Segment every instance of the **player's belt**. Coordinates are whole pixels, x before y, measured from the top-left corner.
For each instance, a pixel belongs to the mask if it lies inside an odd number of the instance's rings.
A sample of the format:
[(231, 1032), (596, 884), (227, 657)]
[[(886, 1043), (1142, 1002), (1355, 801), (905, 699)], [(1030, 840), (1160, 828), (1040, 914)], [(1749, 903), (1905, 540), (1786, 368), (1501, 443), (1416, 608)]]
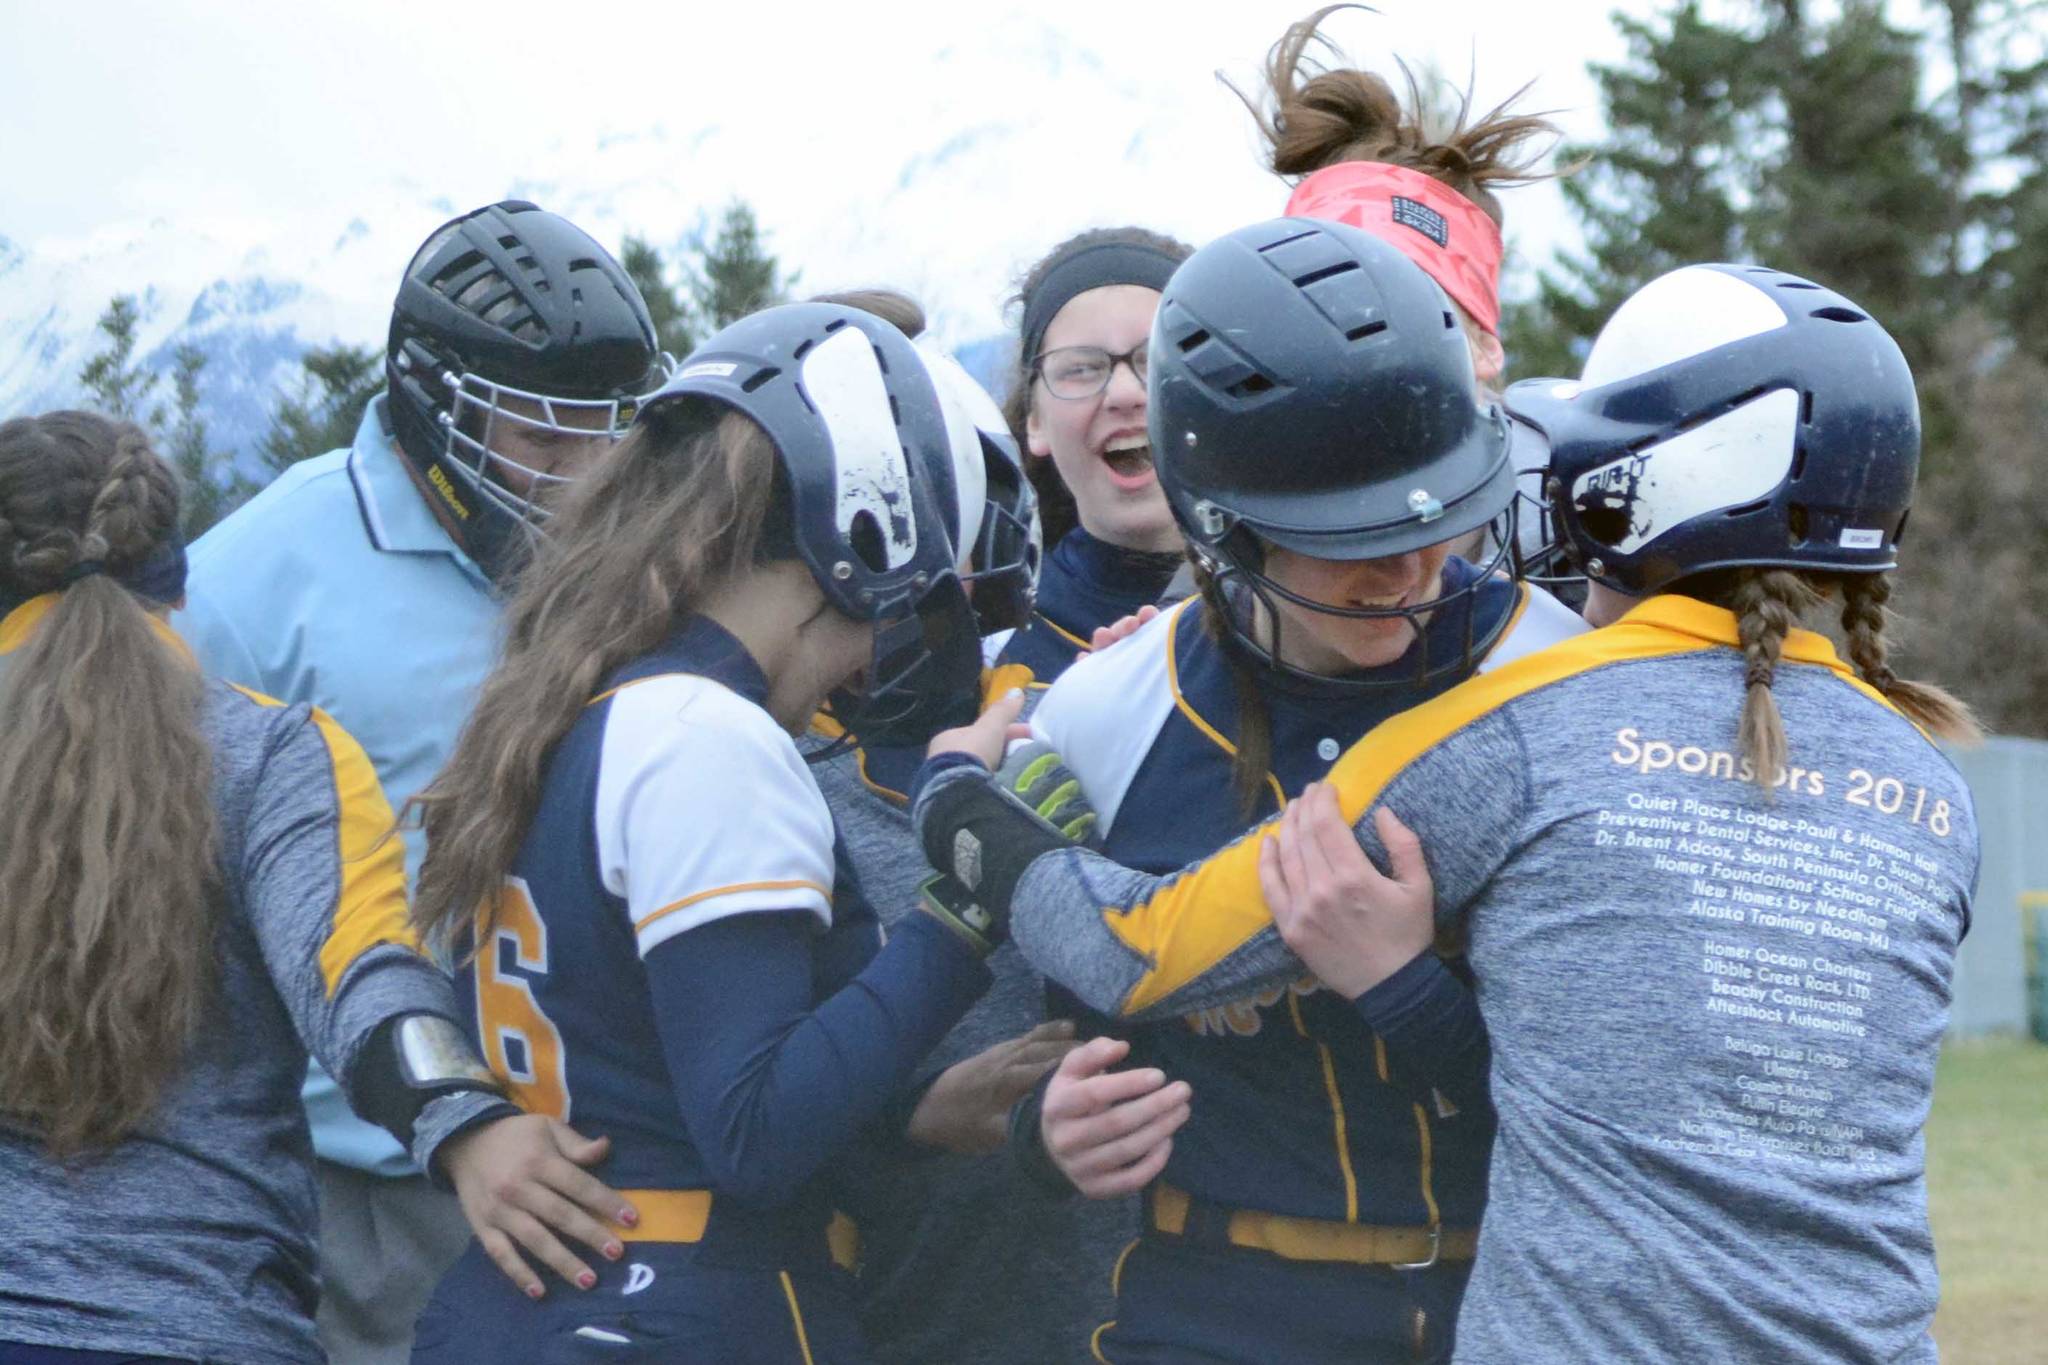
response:
[[(721, 1229), (712, 1225), (713, 1192), (701, 1189), (659, 1190), (621, 1190), (620, 1194), (638, 1210), (640, 1219), (632, 1228), (611, 1224), (611, 1231), (623, 1242), (667, 1242), (693, 1244), (704, 1242), (708, 1233), (714, 1242), (721, 1240)], [(841, 1268), (853, 1272), (859, 1265), (860, 1238), (857, 1226), (846, 1214), (834, 1212), (823, 1234), (832, 1261)]]
[(1149, 1226), (1163, 1234), (1267, 1252), (1288, 1260), (1366, 1264), (1418, 1268), (1444, 1260), (1471, 1260), (1476, 1252), (1477, 1230), (1375, 1225), (1295, 1217), (1258, 1210), (1224, 1208), (1197, 1199), (1177, 1188), (1159, 1181), (1147, 1199)]

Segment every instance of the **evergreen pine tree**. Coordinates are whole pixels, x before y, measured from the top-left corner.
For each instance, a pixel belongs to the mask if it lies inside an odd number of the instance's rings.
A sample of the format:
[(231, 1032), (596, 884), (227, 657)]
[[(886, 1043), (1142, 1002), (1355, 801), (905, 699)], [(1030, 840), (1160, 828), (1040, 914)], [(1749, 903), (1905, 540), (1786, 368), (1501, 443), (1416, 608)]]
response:
[(720, 328), (760, 308), (785, 301), (797, 277), (782, 278), (777, 259), (767, 251), (754, 212), (745, 202), (736, 200), (726, 207), (717, 233), (708, 243), (700, 233), (695, 242), (699, 262), (690, 272), (690, 290), (696, 313), (708, 329)]
[(1706, 18), (1698, 0), (1686, 0), (1661, 19), (1613, 18), (1629, 49), (1622, 64), (1589, 67), (1600, 92), (1609, 133), (1601, 143), (1568, 145), (1559, 150), (1560, 164), (1583, 163), (1560, 183), (1566, 201), (1585, 227), (1586, 247), (1540, 273), (1536, 300), (1511, 310), (1506, 336), (1517, 374), (1575, 372), (1585, 346), (1617, 305), (1643, 283), (1683, 264), (1739, 258), (1745, 209), (1759, 176), (1755, 144), (1767, 90), (1757, 71), (1758, 36)]
[(1994, 50), (2006, 63), (1979, 76), (1983, 102), (1997, 119), (1990, 150), (1993, 162), (2008, 173), (2004, 184), (1979, 196), (1989, 248), (1983, 267), (1983, 286), (1988, 303), (2019, 348), (2036, 361), (2048, 362), (2048, 38), (2037, 33), (2031, 46), (2019, 41), (2021, 24), (2030, 17), (2038, 21), (2039, 7), (2014, 0), (1993, 28)]
[(1893, 334), (1917, 370), (1932, 362), (1941, 320), (1957, 305), (1954, 241), (1965, 191), (1955, 178), (1968, 164), (1954, 128), (1922, 103), (1920, 37), (1888, 23), (1880, 0), (1844, 0), (1834, 21), (1811, 27), (1790, 3), (1763, 41), (1758, 65), (1770, 81), (1783, 123), (1782, 149), (1759, 179), (1742, 236), (1745, 257), (1815, 278), (1871, 309)]
[(174, 420), (164, 441), (164, 452), (181, 475), (182, 490), (181, 527), (187, 540), (196, 538), (252, 495), (256, 486), (235, 469), (233, 453), (213, 450), (209, 444), (207, 425), (200, 411), (199, 379), (208, 358), (197, 346), (188, 343), (179, 345), (173, 353)]
[(136, 363), (134, 353), (142, 314), (134, 295), (116, 295), (97, 320), (96, 328), (104, 337), (101, 350), (88, 359), (80, 371), (79, 380), (91, 396), (94, 407), (107, 416), (154, 428), (162, 423), (162, 405), (153, 397), (160, 377)]
[(279, 399), (258, 453), (269, 470), (278, 473), (298, 461), (351, 445), (366, 406), (385, 384), (383, 351), (339, 343), (309, 350), (301, 359), (302, 371), (293, 392)]
[(689, 309), (680, 289), (669, 280), (667, 265), (656, 248), (644, 238), (630, 235), (625, 238), (619, 262), (641, 293), (655, 327), (658, 348), (677, 359), (694, 349), (695, 341)]

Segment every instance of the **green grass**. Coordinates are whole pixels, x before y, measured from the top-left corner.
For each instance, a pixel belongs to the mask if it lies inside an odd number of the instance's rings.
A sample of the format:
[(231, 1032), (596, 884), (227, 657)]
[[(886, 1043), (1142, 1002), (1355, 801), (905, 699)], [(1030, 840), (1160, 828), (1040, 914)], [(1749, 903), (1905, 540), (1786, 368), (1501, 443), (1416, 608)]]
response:
[(1926, 1141), (1930, 1211), (1942, 1282), (1942, 1297), (1934, 1329), (1945, 1365), (2032, 1365), (2048, 1358), (2048, 1046), (2019, 1039), (1957, 1041), (1943, 1050)]

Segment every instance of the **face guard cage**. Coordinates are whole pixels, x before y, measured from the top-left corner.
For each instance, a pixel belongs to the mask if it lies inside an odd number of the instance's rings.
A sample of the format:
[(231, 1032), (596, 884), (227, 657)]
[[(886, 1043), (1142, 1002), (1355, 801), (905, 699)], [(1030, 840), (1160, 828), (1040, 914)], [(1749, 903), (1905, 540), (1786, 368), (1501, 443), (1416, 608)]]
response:
[(856, 685), (835, 690), (829, 699), (830, 711), (846, 731), (837, 742), (805, 756), (808, 762), (821, 762), (856, 744), (925, 744), (938, 730), (971, 722), (978, 713), (981, 655), (972, 612), (960, 580), (949, 576), (923, 592), (913, 603), (907, 597), (878, 616), (870, 663)]
[[(442, 372), (441, 381), (450, 393), (450, 406), (437, 415), (448, 436), (444, 459), (453, 473), (471, 486), (480, 497), (519, 523), (537, 528), (547, 521), (550, 499), (574, 479), (533, 468), (489, 446), (491, 435), (507, 426), (579, 442), (601, 442), (606, 449), (623, 437), (637, 412), (637, 398), (590, 400), (570, 399), (497, 384), (473, 373)], [(596, 418), (586, 426), (566, 419), (585, 413)], [(530, 406), (538, 415), (505, 405), (508, 399)], [(526, 486), (524, 492), (503, 477), (508, 473)]]
[[(1554, 517), (1551, 501), (1552, 487), (1547, 464), (1519, 470), (1517, 475), (1515, 540), (1512, 548), (1515, 578), (1540, 586), (1568, 601), (1583, 600), (1587, 578), (1570, 557), (1566, 540)], [(1489, 542), (1497, 545), (1489, 527)]]
[(961, 575), (963, 585), (976, 585), (974, 607), (981, 632), (991, 634), (1002, 629), (1021, 627), (1030, 617), (1034, 604), (1042, 550), (1035, 526), (992, 499), (984, 505), (982, 527), (970, 561), (972, 570)]
[[(1471, 672), (1505, 632), (1518, 613), (1507, 612), (1481, 636), (1475, 632), (1476, 595), (1490, 580), (1517, 578), (1521, 560), (1516, 553), (1518, 498), (1482, 528), (1491, 552), (1482, 563), (1475, 563), (1472, 579), (1456, 591), (1404, 608), (1341, 608), (1296, 594), (1248, 563), (1225, 560), (1206, 548), (1197, 549), (1219, 591), (1230, 643), (1261, 666), (1309, 686), (1366, 692), (1417, 686), (1448, 675)], [(1280, 645), (1285, 620), (1275, 606), (1276, 598), (1317, 614), (1352, 620), (1408, 619), (1414, 630), (1415, 669), (1396, 674), (1393, 664), (1372, 671), (1376, 676), (1314, 674), (1282, 661)], [(1426, 617), (1438, 618), (1451, 609), (1463, 613), (1462, 647), (1450, 656), (1432, 662)], [(1263, 646), (1230, 600), (1229, 587), (1239, 583), (1264, 612), (1273, 643)]]

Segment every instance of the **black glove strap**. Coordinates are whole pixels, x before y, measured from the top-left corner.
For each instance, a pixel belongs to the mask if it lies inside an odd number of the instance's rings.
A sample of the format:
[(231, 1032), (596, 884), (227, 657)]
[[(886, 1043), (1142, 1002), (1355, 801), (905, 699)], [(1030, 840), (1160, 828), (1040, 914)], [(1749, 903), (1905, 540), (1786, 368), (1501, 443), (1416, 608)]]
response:
[(995, 943), (1005, 936), (1016, 886), (1032, 862), (1042, 854), (1074, 846), (1062, 832), (998, 786), (988, 770), (964, 765), (941, 772), (921, 790), (912, 816), (929, 862), (964, 888), (992, 922), (986, 936)]

